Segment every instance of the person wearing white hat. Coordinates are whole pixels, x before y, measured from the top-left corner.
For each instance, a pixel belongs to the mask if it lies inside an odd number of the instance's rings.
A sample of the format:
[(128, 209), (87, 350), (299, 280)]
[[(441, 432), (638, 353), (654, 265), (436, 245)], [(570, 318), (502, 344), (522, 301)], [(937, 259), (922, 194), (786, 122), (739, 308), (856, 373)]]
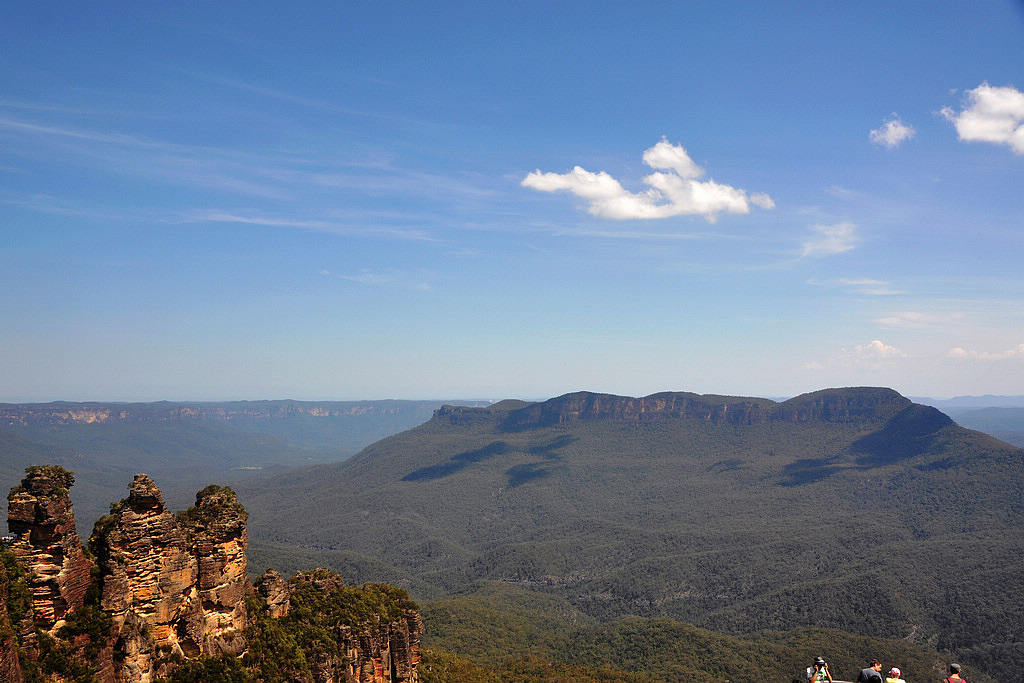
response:
[(906, 683), (901, 677), (901, 671), (898, 667), (894, 667), (890, 669), (890, 670), (886, 679), (886, 683)]

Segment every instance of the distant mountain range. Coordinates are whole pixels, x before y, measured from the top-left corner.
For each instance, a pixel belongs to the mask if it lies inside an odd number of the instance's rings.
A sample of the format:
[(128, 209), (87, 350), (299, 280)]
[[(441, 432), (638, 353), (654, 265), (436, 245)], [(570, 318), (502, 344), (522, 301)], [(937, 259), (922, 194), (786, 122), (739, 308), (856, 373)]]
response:
[(308, 563), (314, 556), (357, 581), (376, 576), (407, 587), (421, 601), (476, 594), (490, 584), (508, 585), (552, 600), (585, 619), (668, 618), (735, 635), (813, 627), (911, 641), (945, 650), (999, 680), (1010, 680), (1024, 663), (1024, 571), (1024, 450), (955, 424), (947, 415), (886, 389), (854, 388), (815, 392), (779, 403), (765, 399), (668, 393), (639, 398), (577, 393), (537, 403), (506, 401), (487, 407), (443, 407), (428, 423), (375, 443), (344, 463), (318, 466), (239, 486), (249, 513), (253, 562), (288, 570), (289, 556)]
[[(208, 403), (157, 402), (153, 403), (58, 402), (37, 404), (0, 404), (0, 480), (12, 486), (21, 480), (26, 466), (38, 464), (57, 464), (77, 473), (74, 498), (79, 525), (85, 525), (107, 512), (109, 505), (127, 495), (123, 485), (140, 471), (161, 480), (170, 509), (184, 509), (193, 503), (194, 491), (211, 482), (228, 484), (300, 466), (344, 460), (370, 443), (425, 422), (444, 401), (366, 401), (358, 402), (242, 401)], [(92, 527), (79, 529), (86, 537)]]
[(985, 395), (981, 396), (961, 396), (948, 399), (938, 399), (919, 397), (910, 397), (916, 402), (938, 408), (942, 410), (949, 409), (1010, 408), (1024, 408), (1024, 395), (1006, 396)]
[(936, 407), (943, 411), (964, 427), (984, 432), (1019, 447), (1024, 447), (1024, 396), (966, 396), (943, 400), (927, 399), (914, 399), (919, 403)]
[[(580, 392), (544, 401), (448, 402), (440, 401), (0, 404), (0, 481), (16, 484), (29, 464), (58, 464), (77, 473), (72, 495), (79, 520), (94, 520), (125, 495), (124, 483), (142, 471), (160, 481), (169, 509), (186, 509), (197, 489), (211, 482), (234, 487), (250, 515), (250, 565), (290, 572), (320, 565), (340, 570), (349, 581), (387, 581), (408, 588), (425, 607), (427, 644), (488, 658), (514, 647), (562, 658), (570, 665), (606, 665), (651, 672), (660, 657), (660, 680), (677, 680), (681, 644), (661, 642), (678, 636), (683, 623), (709, 629), (687, 638), (744, 637), (711, 645), (728, 653), (719, 665), (738, 682), (735, 657), (752, 657), (749, 672), (765, 672), (770, 659), (824, 654), (851, 678), (873, 652), (906, 663), (926, 681), (943, 650), (970, 665), (976, 681), (1011, 680), (1024, 668), (1024, 570), (1024, 450), (1024, 409), (1010, 405), (1014, 398), (955, 399), (941, 410), (882, 388), (849, 388), (817, 392), (783, 401), (670, 392), (639, 398)], [(494, 625), (505, 618), (516, 624), (515, 634), (500, 637)], [(637, 646), (645, 653), (646, 664), (628, 663)]]

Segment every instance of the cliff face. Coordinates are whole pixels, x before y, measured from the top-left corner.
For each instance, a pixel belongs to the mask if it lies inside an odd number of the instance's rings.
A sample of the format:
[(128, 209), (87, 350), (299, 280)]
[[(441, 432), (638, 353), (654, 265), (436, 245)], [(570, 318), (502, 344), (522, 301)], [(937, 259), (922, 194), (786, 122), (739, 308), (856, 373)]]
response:
[(279, 678), (314, 683), (414, 683), (418, 682), (419, 644), (424, 628), (419, 612), (405, 596), (404, 592), (382, 584), (368, 584), (361, 587), (346, 586), (341, 577), (325, 568), (298, 573), (286, 583), (276, 571), (269, 570), (257, 580), (257, 590), (267, 597), (268, 614), (297, 641), (309, 640), (302, 631), (312, 624), (318, 625), (317, 638), (305, 655), (309, 669), (277, 671)]
[(243, 513), (231, 495), (214, 491), (203, 497), (197, 511), (181, 525), (165, 507), (161, 492), (145, 474), (136, 475), (128, 498), (113, 509), (110, 516), (99, 521), (89, 542), (101, 569), (102, 593), (101, 608), (112, 616), (118, 650), (125, 652), (125, 665), (119, 673), (122, 680), (146, 683), (171, 671), (167, 659), (240, 652), (245, 644), (241, 633), (245, 623), (245, 550), (247, 543)]
[(202, 618), (193, 623), (192, 641), (198, 643), (201, 654), (211, 656), (241, 652), (246, 647), (242, 633), (246, 625), (247, 617), (244, 597), (250, 589), (246, 572), (246, 552), (248, 541), (245, 512), (231, 489), (211, 485), (197, 494), (196, 505), (178, 516), (178, 520), (184, 529), (189, 540), (190, 552), (198, 561), (198, 574), (196, 582), (197, 597), (202, 607)]
[(698, 419), (716, 424), (752, 424), (766, 422), (770, 417), (771, 401), (765, 400), (707, 396), (678, 392), (666, 392), (640, 398), (577, 392), (511, 411), (501, 426), (505, 429), (512, 431), (582, 420), (615, 419), (639, 422), (650, 422), (676, 418)]
[[(776, 421), (802, 422), (809, 421), (842, 422), (891, 416), (910, 405), (910, 401), (893, 390), (867, 387), (822, 391), (808, 394), (780, 403), (764, 399), (701, 395), (682, 392), (665, 392), (639, 398), (584, 392), (576, 392), (511, 410), (501, 424), (502, 429), (509, 431), (538, 428), (578, 421), (612, 419), (633, 422), (654, 422), (680, 418), (699, 420), (712, 424), (752, 425)], [(435, 412), (435, 417), (456, 424), (467, 424), (481, 420), (486, 408), (469, 409), (447, 406)]]
[(780, 420), (802, 422), (814, 420), (828, 422), (847, 422), (866, 419), (889, 418), (913, 403), (892, 389), (869, 387), (851, 388), (824, 390), (802, 395), (778, 405), (773, 412), (773, 419)]
[(27, 574), (32, 597), (32, 612), (35, 625), (43, 631), (51, 632), (62, 625), (66, 614), (83, 606), (90, 579), (91, 562), (86, 558), (76, 529), (72, 506), (68, 491), (74, 482), (74, 477), (62, 468), (31, 468), (21, 485), (12, 490), (9, 499), (8, 528), (17, 538), (10, 547)]
[[(11, 545), (11, 570), (0, 565), (0, 680), (12, 683), (23, 681), (18, 649), (44, 673), (43, 680), (97, 680), (107, 683), (148, 683), (171, 674), (182, 661), (202, 664), (205, 658), (248, 654), (242, 661), (254, 671), (278, 657), (275, 644), (247, 643), (246, 633), (279, 633), (281, 628), (300, 634), (314, 622), (317, 635), (297, 661), (308, 663), (295, 671), (277, 664), (262, 680), (276, 680), (275, 671), (298, 683), (416, 683), (422, 620), (403, 591), (375, 583), (361, 588), (345, 586), (340, 577), (324, 569), (300, 574), (288, 582), (271, 569), (258, 581), (259, 600), (246, 575), (246, 513), (231, 489), (211, 485), (197, 494), (195, 505), (175, 516), (166, 510), (160, 489), (144, 474), (136, 474), (128, 496), (97, 522), (89, 542), (98, 564), (86, 557), (75, 530), (68, 490), (75, 478), (60, 467), (29, 468), (29, 475), (9, 496), (9, 529), (18, 536)], [(8, 576), (13, 570), (30, 595), (19, 599), (27, 614), (10, 623), (8, 605)], [(103, 617), (89, 621), (82, 617), (98, 613)], [(250, 616), (246, 603), (260, 607)], [(59, 664), (69, 670), (49, 670)]]

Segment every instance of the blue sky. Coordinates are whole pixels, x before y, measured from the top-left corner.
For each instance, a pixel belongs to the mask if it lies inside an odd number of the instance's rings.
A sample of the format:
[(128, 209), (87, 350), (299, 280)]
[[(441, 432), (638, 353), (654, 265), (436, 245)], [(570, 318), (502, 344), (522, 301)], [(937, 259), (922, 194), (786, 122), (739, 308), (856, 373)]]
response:
[(1024, 8), (1020, 2), (548, 2), (173, 3), (3, 3), (0, 14), (0, 401), (453, 398), (543, 398), (581, 389), (640, 396), (666, 390), (781, 397), (832, 386), (887, 385), (909, 396), (1024, 394)]

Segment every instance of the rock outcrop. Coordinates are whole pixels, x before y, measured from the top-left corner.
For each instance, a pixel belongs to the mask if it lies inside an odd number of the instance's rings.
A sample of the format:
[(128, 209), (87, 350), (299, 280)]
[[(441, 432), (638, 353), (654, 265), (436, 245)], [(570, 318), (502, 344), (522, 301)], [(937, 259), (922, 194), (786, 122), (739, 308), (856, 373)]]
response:
[[(639, 398), (587, 392), (575, 392), (541, 402), (512, 407), (500, 423), (503, 431), (512, 432), (580, 421), (608, 419), (642, 423), (659, 422), (672, 419), (691, 419), (713, 424), (755, 425), (776, 421), (799, 422), (813, 421), (842, 422), (889, 418), (912, 403), (891, 389), (861, 387), (837, 390), (823, 390), (778, 403), (768, 399), (745, 398), (696, 394), (685, 392), (663, 392)], [(467, 425), (492, 419), (503, 407), (499, 404), (490, 408), (472, 408), (445, 406), (435, 412), (435, 418), (458, 425)]]
[(230, 489), (211, 487), (197, 495), (197, 506), (184, 513), (179, 521), (165, 508), (161, 492), (145, 474), (138, 474), (131, 485), (129, 497), (113, 508), (110, 515), (99, 521), (89, 543), (100, 565), (102, 586), (101, 608), (112, 616), (118, 649), (125, 654), (125, 664), (119, 675), (122, 680), (144, 683), (169, 673), (173, 659), (242, 652), (245, 645), (242, 635), (246, 619), (244, 596), (248, 587), (245, 571), (246, 540), (245, 515)]
[[(231, 489), (212, 485), (197, 493), (195, 505), (175, 516), (166, 510), (160, 489), (144, 474), (135, 475), (128, 498), (111, 506), (111, 513), (97, 521), (89, 542), (97, 564), (86, 555), (77, 536), (68, 490), (75, 478), (61, 467), (35, 467), (9, 497), (9, 528), (16, 536), (6, 557), (12, 567), (0, 566), (0, 681), (18, 683), (24, 680), (18, 651), (42, 671), (44, 681), (97, 680), (107, 683), (148, 683), (168, 676), (184, 661), (217, 663), (220, 656), (259, 672), (260, 664), (276, 657), (275, 644), (256, 645), (259, 657), (237, 658), (251, 650), (245, 633), (288, 632), (305, 635), (312, 619), (317, 634), (330, 633), (329, 638), (312, 638), (296, 661), (306, 663), (299, 667), (274, 663), (274, 671), (297, 683), (416, 683), (422, 619), (405, 592), (383, 584), (347, 587), (336, 573), (321, 569), (299, 574), (288, 582), (275, 570), (268, 570), (253, 589), (246, 575), (247, 515)], [(9, 575), (14, 575), (20, 592), (17, 609), (8, 610)], [(290, 619), (294, 599), (306, 607), (317, 602), (318, 609)], [(259, 606), (254, 614), (248, 614), (247, 602)], [(306, 642), (292, 635), (291, 643)], [(18, 614), (10, 624), (8, 613)]]
[(271, 568), (266, 570), (256, 582), (256, 589), (259, 595), (265, 599), (269, 616), (276, 618), (287, 616), (290, 605), (290, 592), (282, 574)]
[[(302, 629), (313, 614), (327, 629), (306, 654), (312, 680), (318, 683), (414, 683), (418, 682), (419, 642), (424, 630), (422, 619), (414, 604), (404, 597), (404, 592), (382, 584), (368, 584), (362, 587), (346, 586), (338, 574), (322, 568), (297, 574), (285, 584), (277, 572), (270, 570), (257, 580), (257, 591), (270, 596), (277, 608), (276, 613), (290, 628)], [(287, 620), (291, 600), (298, 602), (302, 615)], [(365, 608), (368, 604), (387, 605), (382, 611), (369, 616)], [(307, 680), (306, 676), (288, 672), (297, 680)]]
[(69, 491), (74, 482), (74, 475), (58, 467), (31, 467), (19, 486), (12, 489), (9, 498), (8, 529), (16, 538), (10, 548), (26, 572), (32, 596), (32, 613), (36, 626), (47, 633), (61, 627), (66, 614), (83, 606), (90, 579), (91, 561), (86, 558), (76, 528)]
[(203, 617), (193, 623), (190, 642), (198, 642), (200, 654), (207, 656), (238, 653), (245, 649), (245, 643), (242, 634), (247, 622), (245, 595), (251, 591), (246, 571), (246, 553), (248, 542), (246, 523), (247, 515), (231, 489), (212, 485), (197, 493), (195, 506), (177, 516), (186, 533), (191, 553), (199, 563), (196, 587)]
[(512, 410), (502, 424), (502, 428), (508, 431), (536, 428), (577, 421), (611, 419), (639, 422), (654, 422), (677, 418), (697, 419), (715, 424), (755, 424), (767, 422), (771, 417), (772, 401), (765, 399), (751, 399), (715, 396), (705, 396), (683, 392), (665, 392), (639, 398), (582, 392), (577, 392)]

